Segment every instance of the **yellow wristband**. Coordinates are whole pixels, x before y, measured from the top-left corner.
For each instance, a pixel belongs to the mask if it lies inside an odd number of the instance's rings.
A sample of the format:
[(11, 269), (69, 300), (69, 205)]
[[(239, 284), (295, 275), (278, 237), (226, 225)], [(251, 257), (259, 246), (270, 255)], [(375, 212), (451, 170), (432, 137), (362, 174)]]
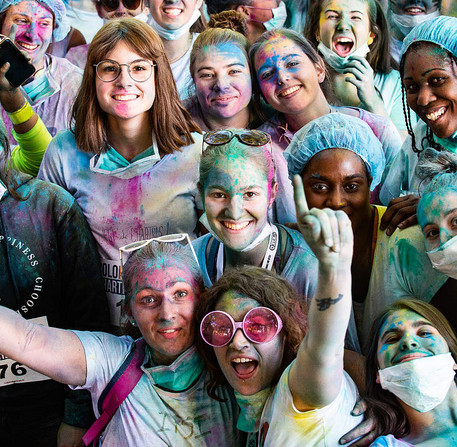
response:
[(33, 115), (35, 113), (30, 104), (26, 101), (24, 105), (18, 110), (14, 112), (10, 113), (7, 113), (10, 119), (14, 125), (16, 125), (24, 123), (30, 119)]

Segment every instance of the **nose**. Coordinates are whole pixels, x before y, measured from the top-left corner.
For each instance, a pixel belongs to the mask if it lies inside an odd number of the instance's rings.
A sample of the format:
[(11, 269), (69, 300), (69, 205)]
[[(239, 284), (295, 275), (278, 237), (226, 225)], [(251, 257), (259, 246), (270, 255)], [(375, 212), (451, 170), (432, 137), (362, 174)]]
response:
[(337, 24), (336, 30), (340, 32), (342, 32), (347, 31), (351, 29), (351, 25), (349, 20), (348, 19), (345, 15), (342, 15), (338, 23)]
[(433, 90), (427, 85), (423, 85), (425, 86), (421, 86), (418, 95), (417, 100), (417, 104), (420, 106), (426, 106), (428, 105), (436, 99), (436, 97), (433, 92)]
[(116, 84), (119, 86), (124, 87), (131, 86), (133, 82), (133, 81), (128, 71), (128, 67), (124, 65), (120, 67), (120, 71), (119, 75), (116, 79)]
[(241, 328), (238, 328), (235, 333), (233, 338), (230, 343), (231, 347), (237, 350), (241, 350), (249, 345), (249, 341), (245, 336)]
[(418, 347), (419, 345), (417, 341), (413, 335), (408, 333), (405, 333), (401, 341), (401, 349), (404, 350), (410, 350)]
[(34, 22), (30, 22), (25, 33), (24, 33), (26, 37), (27, 37), (32, 41), (34, 41), (37, 35), (36, 28), (36, 23)]
[(219, 92), (227, 90), (229, 87), (229, 82), (226, 76), (219, 75), (221, 76), (216, 76), (215, 81), (213, 87), (215, 91)]
[(115, 12), (115, 16), (118, 17), (123, 17), (128, 15), (128, 13), (122, 1), (121, 2), (120, 0), (119, 5)]
[(440, 245), (444, 244), (445, 243), (453, 237), (454, 235), (450, 233), (449, 232), (447, 229), (440, 229), (439, 238), (440, 236)]
[(172, 302), (168, 299), (164, 297), (161, 304), (159, 317), (161, 321), (172, 321), (176, 319), (176, 304)]
[(289, 79), (289, 74), (284, 70), (278, 70), (277, 75), (277, 79), (278, 85), (282, 85), (286, 83)]
[(234, 220), (236, 220), (240, 219), (243, 215), (244, 210), (242, 198), (238, 196), (233, 196), (228, 204), (225, 213), (226, 217), (228, 217)]
[(343, 191), (339, 188), (334, 188), (328, 195), (325, 204), (325, 206), (333, 210), (339, 210), (345, 207), (347, 204), (346, 196)]

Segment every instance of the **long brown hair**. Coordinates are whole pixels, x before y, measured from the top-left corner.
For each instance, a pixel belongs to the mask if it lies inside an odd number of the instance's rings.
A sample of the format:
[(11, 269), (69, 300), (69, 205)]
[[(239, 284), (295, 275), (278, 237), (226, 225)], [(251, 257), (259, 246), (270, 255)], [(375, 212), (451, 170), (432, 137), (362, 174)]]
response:
[[(200, 323), (206, 314), (213, 311), (224, 293), (235, 291), (258, 302), (260, 306), (265, 306), (275, 311), (280, 317), (283, 323), (282, 331), (285, 341), (283, 358), (274, 381), (278, 380), (284, 370), (296, 356), (299, 347), (305, 335), (307, 327), (307, 313), (306, 300), (298, 294), (289, 282), (275, 273), (259, 267), (249, 266), (235, 269), (223, 274), (217, 282), (203, 293), (195, 308), (196, 327), (200, 327)], [(210, 380), (208, 384), (208, 392), (211, 397), (217, 399), (214, 393), (218, 386), (228, 384), (218, 364), (213, 348), (205, 343), (199, 334), (196, 339), (197, 348), (203, 358), (210, 373)]]
[[(383, 389), (377, 382), (377, 373), (379, 368), (377, 354), (381, 328), (389, 316), (400, 310), (408, 310), (414, 312), (423, 317), (431, 323), (445, 340), (454, 359), (457, 359), (457, 338), (449, 323), (443, 314), (432, 305), (422, 301), (404, 299), (395, 302), (386, 308), (382, 314), (375, 320), (372, 326), (369, 338), (369, 345), (367, 350), (366, 365), (366, 399), (371, 412), (375, 415), (377, 423), (375, 428), (377, 436), (392, 434), (398, 438), (402, 437), (409, 433), (410, 428), (405, 414), (396, 397), (391, 393)], [(454, 380), (457, 382), (457, 375)]]
[(154, 103), (149, 112), (153, 130), (158, 136), (157, 140), (160, 152), (167, 154), (179, 151), (181, 147), (194, 143), (191, 132), (200, 132), (199, 128), (192, 120), (189, 114), (181, 105), (167, 56), (161, 40), (157, 33), (148, 25), (134, 18), (127, 18), (109, 21), (96, 34), (89, 47), (87, 60), (81, 85), (76, 98), (71, 114), (72, 128), (79, 149), (85, 152), (100, 154), (108, 149), (108, 133), (107, 114), (101, 109), (96, 96), (95, 79), (96, 75), (94, 65), (104, 59), (109, 52), (121, 41), (144, 58), (155, 62), (155, 96)]

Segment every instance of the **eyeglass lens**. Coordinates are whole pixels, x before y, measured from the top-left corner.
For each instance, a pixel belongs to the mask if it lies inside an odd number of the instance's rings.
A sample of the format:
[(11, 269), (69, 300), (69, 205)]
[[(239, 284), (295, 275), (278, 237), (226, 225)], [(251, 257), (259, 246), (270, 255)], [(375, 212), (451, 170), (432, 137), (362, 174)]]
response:
[[(258, 343), (265, 343), (270, 341), (274, 338), (278, 331), (279, 323), (274, 313), (268, 309), (264, 308), (254, 308), (247, 313), (243, 321), (243, 331), (247, 338), (253, 342)], [(228, 315), (218, 311), (209, 314), (203, 319), (201, 327), (201, 333), (203, 338), (208, 344), (218, 347), (224, 346), (232, 340), (236, 329)]]
[[(118, 9), (119, 7), (120, 0), (101, 0), (100, 3), (103, 8), (108, 12), (112, 12)], [(125, 8), (129, 10), (135, 10), (139, 8), (141, 3), (141, 0), (122, 0), (122, 2)]]
[[(150, 61), (143, 60), (139, 60), (128, 64), (121, 64), (123, 65), (127, 65), (130, 76), (134, 81), (141, 82), (147, 81), (150, 77), (152, 73), (153, 66)], [(121, 66), (117, 61), (106, 60), (99, 63), (96, 67), (97, 75), (102, 81), (107, 82), (115, 80), (119, 75), (121, 70)]]

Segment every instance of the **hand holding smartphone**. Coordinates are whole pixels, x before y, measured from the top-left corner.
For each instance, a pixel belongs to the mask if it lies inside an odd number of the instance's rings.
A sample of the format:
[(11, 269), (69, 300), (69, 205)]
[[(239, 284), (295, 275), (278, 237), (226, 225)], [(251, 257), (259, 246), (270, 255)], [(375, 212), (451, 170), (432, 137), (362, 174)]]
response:
[(5, 75), (6, 78), (12, 86), (16, 88), (23, 84), (25, 81), (35, 73), (35, 68), (29, 61), (7, 36), (0, 36), (0, 68), (7, 62), (11, 65)]

